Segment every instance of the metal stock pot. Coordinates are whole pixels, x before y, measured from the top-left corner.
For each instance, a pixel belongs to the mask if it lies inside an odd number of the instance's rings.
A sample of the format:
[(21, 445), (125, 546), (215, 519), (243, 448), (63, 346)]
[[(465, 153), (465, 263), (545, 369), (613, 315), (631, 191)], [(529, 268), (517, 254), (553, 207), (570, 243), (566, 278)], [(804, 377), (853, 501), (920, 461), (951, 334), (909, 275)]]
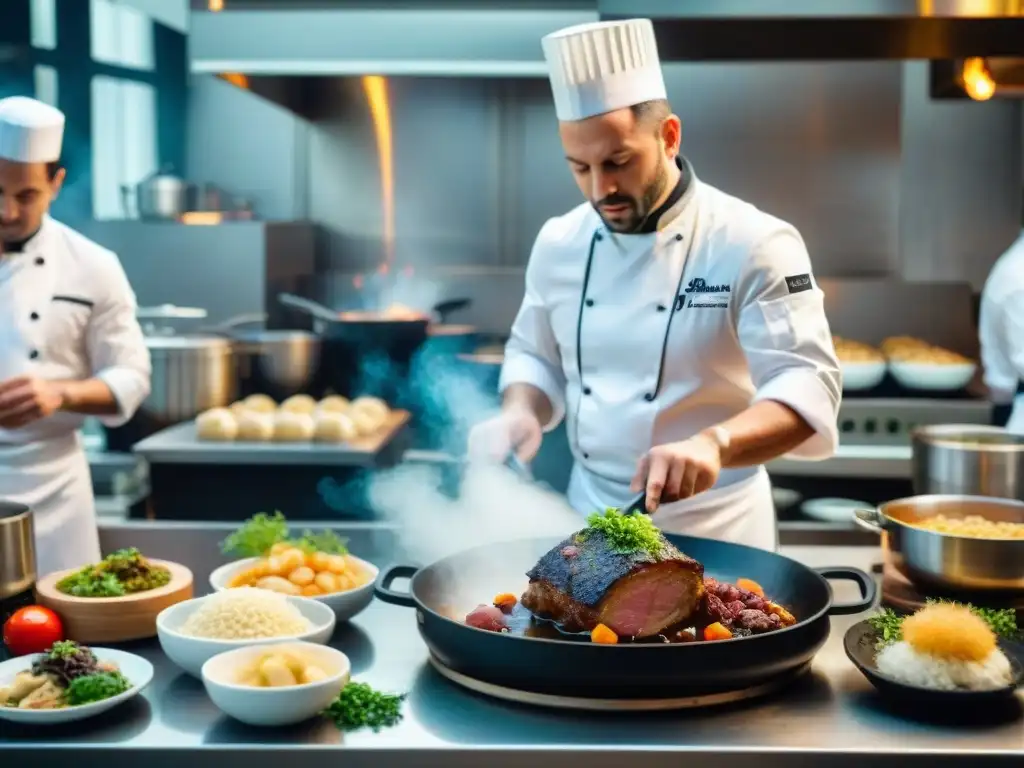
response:
[(911, 435), (913, 491), (918, 494), (965, 494), (1024, 500), (1024, 437), (1015, 435), (1001, 428), (981, 425), (963, 425), (954, 424), (928, 426), (915, 429)]

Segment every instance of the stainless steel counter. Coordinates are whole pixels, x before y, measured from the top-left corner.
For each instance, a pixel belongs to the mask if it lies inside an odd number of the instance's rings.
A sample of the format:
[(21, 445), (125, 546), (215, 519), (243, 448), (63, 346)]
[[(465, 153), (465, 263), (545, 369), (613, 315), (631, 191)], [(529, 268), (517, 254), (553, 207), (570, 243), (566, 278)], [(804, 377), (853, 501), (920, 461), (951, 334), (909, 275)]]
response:
[[(811, 673), (784, 692), (759, 701), (702, 711), (631, 715), (587, 714), (518, 707), (475, 695), (451, 685), (430, 668), (411, 611), (376, 602), (350, 625), (339, 629), (332, 643), (351, 656), (355, 678), (383, 689), (409, 692), (403, 723), (384, 732), (341, 733), (330, 723), (317, 721), (286, 729), (254, 729), (222, 717), (205, 695), (200, 682), (178, 672), (152, 641), (126, 647), (152, 659), (157, 669), (152, 686), (134, 702), (97, 719), (71, 726), (36, 730), (0, 725), (0, 762), (9, 765), (46, 756), (77, 768), (110, 767), (114, 761), (144, 761), (146, 768), (269, 767), (300, 760), (307, 764), (330, 760), (349, 768), (384, 765), (466, 767), (563, 766), (583, 760), (592, 768), (621, 768), (626, 759), (642, 754), (650, 763), (681, 765), (693, 759), (718, 768), (775, 765), (856, 767), (917, 766), (1020, 766), (1024, 757), (1024, 725), (1018, 720), (977, 726), (930, 724), (896, 716), (883, 707), (864, 678), (846, 659), (841, 643), (843, 633), (858, 617), (835, 618), (830, 640), (816, 658)], [(205, 576), (219, 560), (216, 544), (230, 526), (138, 525), (105, 527), (102, 540), (107, 548), (133, 543), (151, 555), (174, 558), (190, 553), (199, 588), (205, 586)], [(371, 523), (342, 529), (356, 552), (380, 564), (390, 561), (395, 530)], [(879, 553), (873, 548), (791, 548), (786, 553), (811, 565), (849, 564), (869, 569)], [(846, 599), (845, 584), (836, 583), (837, 599)]]

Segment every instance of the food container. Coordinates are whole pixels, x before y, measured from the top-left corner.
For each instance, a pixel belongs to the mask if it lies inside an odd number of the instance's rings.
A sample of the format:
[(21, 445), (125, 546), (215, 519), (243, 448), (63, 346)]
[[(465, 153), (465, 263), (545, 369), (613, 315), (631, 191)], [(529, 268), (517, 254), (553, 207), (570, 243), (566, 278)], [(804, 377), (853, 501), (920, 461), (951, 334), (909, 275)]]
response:
[(985, 539), (960, 536), (915, 527), (912, 523), (939, 515), (951, 518), (978, 516), (994, 521), (1024, 523), (1024, 502), (978, 496), (948, 494), (915, 496), (888, 502), (875, 509), (856, 510), (854, 515), (858, 525), (882, 534), (883, 547), (887, 549), (894, 565), (908, 578), (925, 588), (979, 591), (1024, 591), (1024, 539)]
[(953, 424), (921, 427), (914, 430), (911, 436), (913, 489), (916, 494), (964, 494), (1024, 500), (1024, 437), (1014, 435), (1001, 428), (983, 425)]
[(200, 677), (203, 666), (208, 660), (221, 653), (249, 646), (260, 646), (280, 644), (289, 641), (303, 641), (322, 645), (328, 642), (335, 627), (336, 621), (333, 611), (327, 606), (308, 598), (286, 597), (310, 623), (311, 629), (296, 636), (230, 640), (210, 639), (182, 634), (179, 630), (191, 614), (198, 609), (207, 596), (186, 601), (170, 607), (159, 614), (156, 621), (158, 638), (163, 652), (176, 664), (194, 677)]
[(79, 569), (69, 570), (53, 573), (39, 580), (36, 586), (36, 602), (54, 611), (61, 617), (67, 636), (82, 644), (121, 642), (154, 637), (157, 633), (157, 616), (166, 609), (193, 597), (193, 574), (187, 567), (173, 562), (150, 560), (151, 564), (167, 568), (171, 574), (171, 581), (162, 587), (119, 597), (103, 598), (85, 598), (68, 595), (56, 589), (58, 582)]
[[(370, 580), (362, 586), (347, 590), (308, 598), (324, 604), (333, 611), (338, 622), (348, 621), (368, 607), (374, 597), (374, 586), (379, 574), (379, 569), (371, 563), (349, 555), (369, 572)], [(264, 558), (248, 558), (229, 563), (216, 569), (210, 576), (210, 585), (216, 591), (224, 591), (233, 576), (253, 566)]]
[(146, 343), (152, 359), (152, 379), (151, 392), (140, 409), (146, 415), (166, 424), (173, 424), (188, 420), (211, 408), (227, 406), (235, 399), (237, 388), (237, 375), (231, 341), (220, 336), (190, 336), (146, 337)]
[[(23, 504), (0, 501), (0, 605), (31, 590), (36, 578), (36, 569), (33, 518), (31, 509)], [(7, 617), (0, 615), (0, 623)]]
[[(347, 655), (331, 647), (301, 642), (291, 642), (242, 648), (222, 653), (210, 659), (202, 666), (201, 675), (208, 696), (222, 712), (246, 724), (256, 726), (283, 726), (302, 722), (318, 715), (337, 697), (350, 679), (351, 665)], [(285, 651), (294, 650), (315, 661), (326, 671), (330, 671), (327, 678), (318, 682), (286, 687), (264, 688), (241, 685), (236, 682), (234, 676), (240, 668), (278, 648)]]
[(972, 363), (959, 363), (943, 364), (889, 360), (889, 369), (894, 379), (903, 387), (909, 389), (937, 391), (950, 391), (962, 389), (972, 380), (977, 366)]
[(886, 361), (856, 362), (839, 361), (842, 373), (842, 385), (844, 391), (859, 391), (871, 389), (879, 385), (884, 378), (887, 370)]

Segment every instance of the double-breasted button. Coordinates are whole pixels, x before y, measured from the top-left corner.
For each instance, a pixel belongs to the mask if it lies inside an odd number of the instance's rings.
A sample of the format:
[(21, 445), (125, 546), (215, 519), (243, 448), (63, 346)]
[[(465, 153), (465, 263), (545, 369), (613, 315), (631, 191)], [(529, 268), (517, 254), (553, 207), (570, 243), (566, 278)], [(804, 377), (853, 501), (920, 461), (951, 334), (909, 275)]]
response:
[(582, 391), (584, 395), (590, 395), (591, 393), (591, 388), (587, 387), (584, 387)]
[(37, 266), (41, 266), (45, 264), (45, 259), (42, 257), (36, 257), (35, 262), (34, 262)]
[(585, 452), (582, 455), (584, 459), (589, 459), (589, 453)]
[(665, 312), (667, 309), (666, 305), (662, 304), (658, 304), (660, 305), (657, 305), (657, 311), (660, 312)]
[(37, 359), (39, 356), (39, 354), (38, 350), (31, 350), (29, 354), (29, 358), (33, 360)]
[(595, 234), (595, 238), (598, 242), (599, 241), (603, 240), (603, 235), (600, 231)]
[(585, 300), (585, 306), (590, 307), (594, 306), (594, 300), (589, 298)]
[(644, 396), (645, 401), (650, 402), (654, 400), (654, 394), (652, 393), (646, 393)]
[(36, 312), (31, 312), (30, 317), (31, 321), (35, 321), (39, 320), (40, 315)]
[(684, 236), (680, 233), (675, 234), (675, 240), (678, 241), (682, 241)]

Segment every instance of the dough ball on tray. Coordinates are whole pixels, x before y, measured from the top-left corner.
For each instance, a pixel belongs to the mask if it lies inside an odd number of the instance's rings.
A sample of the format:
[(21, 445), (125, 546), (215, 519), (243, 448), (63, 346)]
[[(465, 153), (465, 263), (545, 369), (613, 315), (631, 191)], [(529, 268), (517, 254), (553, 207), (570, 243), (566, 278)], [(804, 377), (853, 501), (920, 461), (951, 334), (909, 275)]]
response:
[(303, 394), (299, 394), (288, 398), (281, 404), (280, 408), (282, 411), (307, 414), (312, 414), (317, 407), (317, 401), (309, 395)]
[(343, 413), (347, 412), (350, 406), (350, 401), (345, 397), (338, 395), (330, 395), (323, 398), (319, 403), (317, 407), (319, 411), (331, 413)]
[(311, 440), (314, 434), (315, 426), (313, 417), (308, 414), (285, 411), (280, 411), (274, 415), (273, 426), (273, 438), (275, 442), (303, 442)]
[(238, 419), (238, 440), (253, 442), (265, 442), (271, 440), (274, 435), (274, 421), (271, 415), (258, 412), (250, 411), (242, 414)]
[(263, 394), (252, 394), (243, 401), (247, 409), (260, 413), (268, 414), (273, 412), (277, 409), (277, 405), (274, 400), (267, 395)]
[(330, 443), (341, 443), (353, 440), (359, 437), (359, 431), (352, 419), (347, 414), (327, 411), (320, 411), (314, 416), (315, 426), (314, 439), (319, 442)]
[(197, 435), (200, 440), (211, 441), (233, 441), (238, 434), (238, 424), (235, 417), (228, 408), (214, 408), (201, 413), (196, 419), (196, 425)]

